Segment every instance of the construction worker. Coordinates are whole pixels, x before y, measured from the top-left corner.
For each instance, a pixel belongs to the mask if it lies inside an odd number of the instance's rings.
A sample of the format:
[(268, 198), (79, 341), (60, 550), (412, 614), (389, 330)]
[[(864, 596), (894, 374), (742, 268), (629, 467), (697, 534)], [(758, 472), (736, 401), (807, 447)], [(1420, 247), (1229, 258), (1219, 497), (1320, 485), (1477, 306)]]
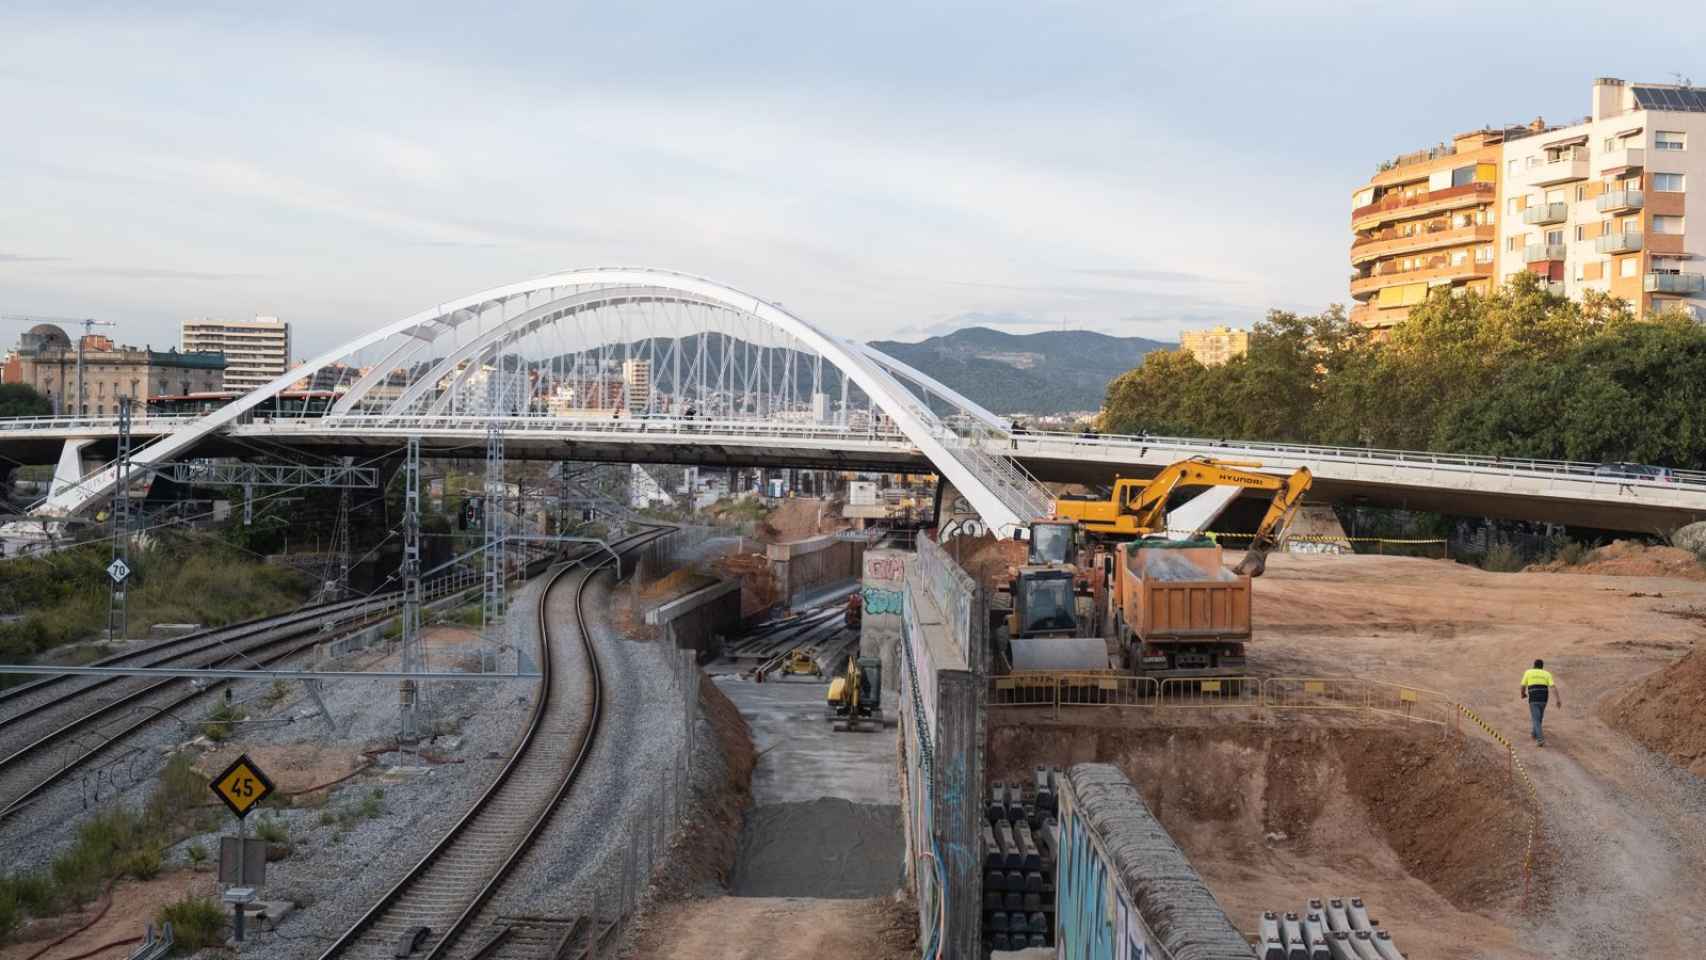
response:
[(1544, 746), (1542, 727), (1543, 716), (1549, 702), (1556, 702), (1561, 709), (1561, 695), (1552, 674), (1544, 669), (1544, 660), (1535, 659), (1532, 667), (1524, 672), (1521, 682), (1521, 697), (1529, 702), (1532, 726), (1532, 736), (1538, 746)]

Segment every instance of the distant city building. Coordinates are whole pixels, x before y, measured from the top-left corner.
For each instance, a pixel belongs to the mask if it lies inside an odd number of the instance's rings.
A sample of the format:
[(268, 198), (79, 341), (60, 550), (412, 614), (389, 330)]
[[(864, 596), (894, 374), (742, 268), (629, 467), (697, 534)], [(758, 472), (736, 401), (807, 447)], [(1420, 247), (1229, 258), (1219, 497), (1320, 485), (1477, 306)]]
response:
[(1236, 357), (1245, 355), (1248, 351), (1249, 331), (1217, 326), (1207, 330), (1181, 331), (1181, 348), (1194, 356), (1198, 362), (1206, 366), (1221, 365)]
[(622, 362), (622, 378), (625, 388), (626, 410), (631, 414), (646, 413), (649, 409), (652, 397), (652, 387), (651, 364), (650, 360), (627, 360)]
[[(217, 352), (154, 351), (147, 347), (115, 346), (109, 337), (87, 335), (83, 340), (83, 412), (100, 416), (117, 412), (119, 396), (127, 396), (142, 403), (149, 396), (180, 395), (221, 390), (226, 360)], [(80, 388), (77, 379), (78, 347), (58, 325), (40, 324), (21, 335), (15, 353), (15, 366), (9, 361), (8, 382), (26, 383), (51, 400), (57, 413), (75, 413)]]
[(247, 391), (261, 386), (282, 374), (290, 367), (290, 325), (276, 317), (258, 316), (253, 321), (228, 321), (206, 318), (182, 322), (181, 344), (184, 351), (222, 352), (227, 360), (223, 390)]
[(1538, 118), (1528, 125), (1475, 131), (1454, 137), (1453, 142), (1384, 162), (1374, 178), (1352, 194), (1351, 319), (1379, 330), (1393, 326), (1437, 289), (1484, 292), (1526, 271), (1558, 295), (1579, 298), (1590, 289), (1622, 298), (1641, 316), (1678, 308), (1706, 320), (1706, 275), (1696, 266), (1706, 254), (1706, 217), (1684, 215), (1689, 194), (1706, 201), (1706, 88), (1599, 78), (1593, 82), (1590, 116), (1566, 127), (1550, 126)]

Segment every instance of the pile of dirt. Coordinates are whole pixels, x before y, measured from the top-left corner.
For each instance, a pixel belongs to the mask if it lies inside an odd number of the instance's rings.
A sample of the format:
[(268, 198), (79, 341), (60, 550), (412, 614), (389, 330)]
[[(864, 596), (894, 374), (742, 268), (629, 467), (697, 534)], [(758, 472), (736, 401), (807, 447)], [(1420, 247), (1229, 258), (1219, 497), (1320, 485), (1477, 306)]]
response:
[(640, 596), (647, 601), (657, 601), (681, 596), (710, 585), (715, 582), (714, 578), (690, 569), (678, 569), (659, 579), (641, 586)]
[(763, 553), (753, 554), (731, 553), (718, 558), (711, 563), (713, 568), (720, 576), (736, 579), (741, 583), (742, 605), (742, 617), (752, 617), (768, 610), (780, 601), (779, 586), (770, 570), (767, 558)]
[(779, 543), (804, 539), (849, 528), (851, 524), (840, 516), (840, 502), (816, 498), (789, 498), (779, 502), (777, 506), (759, 526), (757, 532), (759, 538), (768, 542)]
[(1478, 911), (1514, 904), (1522, 892), (1522, 863), (1529, 827), (1524, 798), (1509, 780), (1503, 759), (1478, 741), (1442, 736), (1431, 727), (1295, 727), (1276, 730), (1261, 726), (1161, 727), (1138, 730), (1095, 727), (998, 726), (990, 733), (990, 780), (1019, 780), (1039, 765), (1062, 766), (1093, 760), (1118, 764), (1187, 855), (1212, 879), (1212, 865), (1235, 865), (1246, 874), (1267, 863), (1294, 877), (1304, 877), (1317, 864), (1363, 865), (1372, 891), (1382, 863), (1422, 881), (1459, 910)]
[(1009, 568), (1024, 564), (1028, 545), (1018, 540), (999, 540), (990, 533), (978, 537), (954, 536), (943, 545), (948, 555), (991, 595), (999, 585), (1006, 582)]
[(724, 760), (724, 778), (715, 791), (691, 807), (690, 819), (683, 827), (683, 840), (672, 852), (675, 868), (660, 872), (653, 888), (661, 900), (676, 900), (699, 896), (716, 896), (728, 888), (737, 854), (737, 845), (744, 816), (752, 801), (751, 779), (756, 760), (748, 724), (737, 708), (708, 676), (700, 676), (700, 706)]
[(1674, 764), (1698, 776), (1706, 776), (1706, 652), (1697, 649), (1667, 667), (1652, 674), (1623, 693), (1607, 698), (1600, 710), (1600, 717), (1611, 726), (1627, 734), (1647, 748), (1666, 757)]
[(1675, 547), (1643, 544), (1637, 541), (1618, 540), (1589, 552), (1579, 563), (1569, 564), (1559, 559), (1525, 568), (1530, 572), (1551, 572), (1577, 574), (1648, 577), (1670, 577), (1706, 581), (1706, 565), (1688, 551)]

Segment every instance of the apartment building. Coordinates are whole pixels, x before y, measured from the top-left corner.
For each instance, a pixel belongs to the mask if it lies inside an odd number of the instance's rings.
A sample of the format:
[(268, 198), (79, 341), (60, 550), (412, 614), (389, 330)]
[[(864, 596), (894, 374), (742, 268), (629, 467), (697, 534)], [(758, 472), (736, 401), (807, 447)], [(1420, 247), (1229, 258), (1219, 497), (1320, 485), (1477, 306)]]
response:
[(1431, 290), (1441, 287), (1487, 291), (1494, 280), (1498, 232), (1502, 131), (1480, 130), (1457, 135), (1449, 144), (1405, 155), (1383, 164), (1374, 178), (1353, 193), (1351, 265), (1352, 319), (1377, 329), (1389, 327), (1406, 317), (1410, 307), (1425, 300)]
[(1699, 259), (1706, 255), (1706, 217), (1685, 215), (1686, 195), (1691, 186), (1706, 197), (1706, 88), (1600, 79), (1593, 82), (1590, 116), (1558, 127), (1538, 119), (1529, 125), (1461, 134), (1449, 144), (1395, 158), (1352, 195), (1351, 318), (1379, 331), (1394, 325), (1436, 288), (1485, 291), (1523, 272), (1535, 273), (1559, 295), (1577, 297), (1591, 289), (1625, 298), (1640, 315), (1680, 308), (1706, 320), (1706, 292)]
[(1524, 271), (1539, 274), (1558, 293), (1577, 298), (1590, 289), (1608, 293), (1628, 301), (1641, 316), (1678, 308), (1706, 320), (1706, 278), (1700, 258), (1706, 257), (1706, 210), (1686, 210), (1689, 191), (1706, 203), (1706, 88), (1640, 83), (1604, 78), (1594, 80), (1590, 116), (1579, 122), (1507, 138), (1504, 148), (1504, 232), (1500, 242), (1499, 275), (1501, 282)]
[(252, 321), (227, 321), (208, 318), (182, 321), (181, 345), (184, 352), (222, 352), (227, 362), (222, 389), (230, 391), (247, 391), (265, 384), (283, 373), (290, 365), (290, 326), (276, 317), (258, 316)]
[(1206, 366), (1221, 365), (1238, 356), (1248, 353), (1249, 331), (1234, 329), (1222, 325), (1206, 330), (1187, 330), (1180, 333), (1180, 348), (1192, 354), (1198, 362)]

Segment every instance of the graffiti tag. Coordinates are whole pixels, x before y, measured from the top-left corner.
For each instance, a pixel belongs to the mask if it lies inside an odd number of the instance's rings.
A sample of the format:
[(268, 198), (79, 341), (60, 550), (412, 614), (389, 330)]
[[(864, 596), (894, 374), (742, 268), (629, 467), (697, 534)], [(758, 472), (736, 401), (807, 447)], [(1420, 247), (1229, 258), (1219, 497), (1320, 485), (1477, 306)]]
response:
[(878, 616), (888, 614), (899, 615), (902, 611), (904, 601), (902, 592), (867, 586), (862, 588), (863, 613), (868, 616)]

